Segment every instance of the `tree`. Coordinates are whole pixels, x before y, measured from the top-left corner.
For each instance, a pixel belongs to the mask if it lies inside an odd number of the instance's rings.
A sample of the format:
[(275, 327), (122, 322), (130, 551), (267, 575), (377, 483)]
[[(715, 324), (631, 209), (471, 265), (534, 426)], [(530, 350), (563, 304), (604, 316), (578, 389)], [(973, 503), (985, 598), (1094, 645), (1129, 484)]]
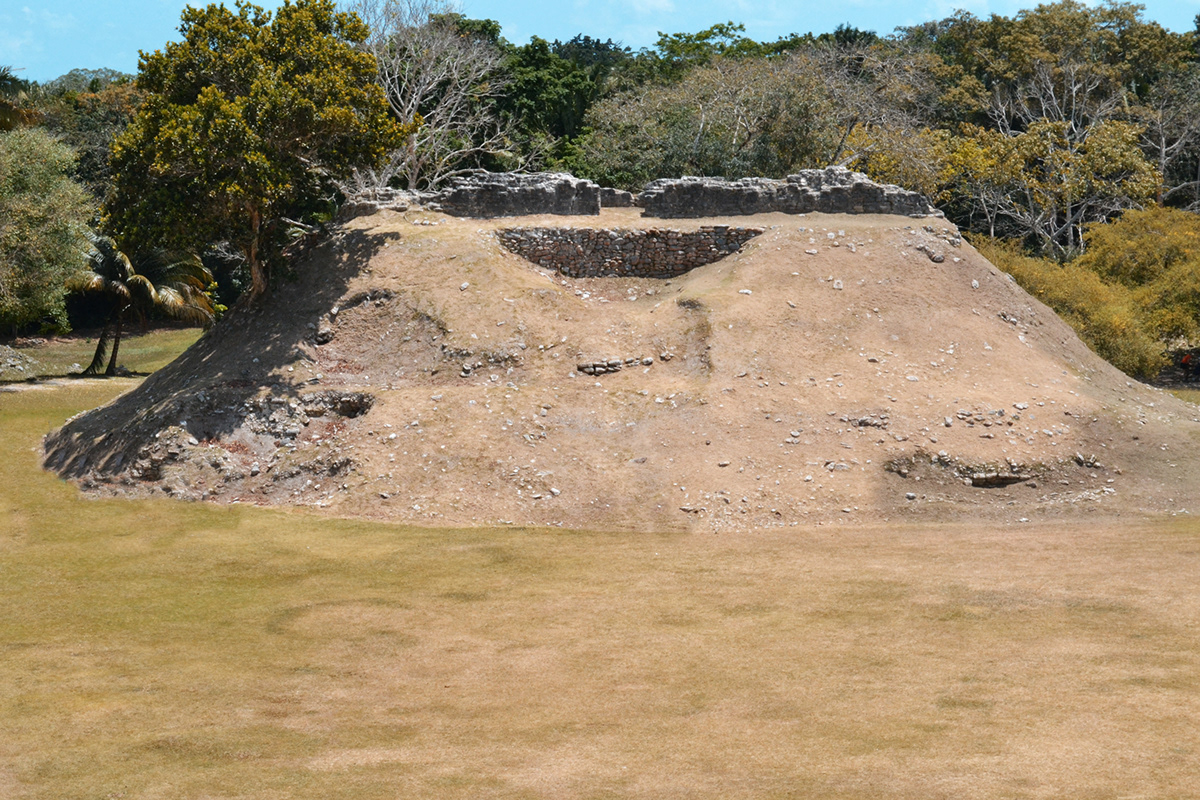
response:
[(649, 86), (610, 97), (595, 105), (589, 114), (590, 131), (580, 140), (579, 172), (606, 185), (637, 190), (649, 180), (683, 175), (764, 176), (781, 177), (799, 168), (826, 165), (825, 157), (832, 150), (836, 133), (823, 112), (827, 102), (816, 76), (786, 60), (758, 58), (716, 59), (706, 66), (694, 68), (677, 84)]
[(18, 77), (10, 66), (0, 66), (0, 132), (12, 130), (20, 125), (27, 124), (32, 121), (32, 116), (29, 110), (22, 107), (22, 102), (26, 100), (29, 84)]
[(1104, 221), (1153, 200), (1161, 179), (1138, 148), (1139, 128), (1128, 123), (1112, 121), (1098, 124), (1081, 139), (1072, 138), (1068, 122), (1036, 122), (1024, 132), (1009, 136), (994, 130), (967, 128), (965, 138), (951, 145), (959, 152), (951, 159), (959, 173), (958, 198), (966, 196), (973, 207), (982, 211), (993, 233), (998, 223), (1007, 226), (999, 232), (1027, 240), (1044, 252), (1061, 257), (1072, 255), (1085, 245), (1081, 235), (1086, 225)]
[(39, 95), (54, 96), (69, 94), (97, 93), (112, 85), (129, 84), (133, 79), (133, 75), (109, 68), (98, 68), (94, 69), (76, 68), (45, 83), (37, 84), (36, 89)]
[(935, 202), (945, 199), (944, 189), (953, 175), (949, 157), (951, 136), (946, 130), (927, 127), (896, 127), (877, 125), (868, 126), (860, 125), (848, 137), (845, 144), (847, 150), (856, 156), (851, 163), (855, 169), (863, 172), (879, 182), (894, 184), (920, 192)]
[(81, 264), (86, 243), (85, 230), (92, 210), (85, 191), (69, 177), (76, 159), (70, 149), (37, 128), (19, 128), (11, 132), (0, 134), (0, 324), (15, 331), (21, 327), (46, 318), (61, 329), (67, 326), (63, 301), (65, 293), (63, 282)]
[[(1027, 232), (1010, 223), (1003, 213), (1010, 193), (1017, 190), (1020, 183), (1020, 165), (1015, 161), (1013, 141), (997, 131), (981, 127), (964, 125), (960, 136), (952, 137), (948, 143), (946, 158), (946, 185), (941, 197), (948, 203), (947, 213), (965, 228), (977, 231), (985, 231), (990, 239), (1002, 234), (1023, 238)], [(1008, 224), (1008, 228), (997, 227)]]
[(146, 97), (135, 119), (113, 145), (113, 196), (106, 205), (105, 225), (128, 251), (143, 251), (159, 245), (178, 251), (201, 251), (213, 243), (227, 242), (242, 255), (249, 270), (252, 300), (266, 293), (271, 265), (279, 260), (290, 231), (330, 210), (335, 196), (334, 181), (347, 177), (355, 167), (376, 165), (410, 131), (391, 119), (369, 54), (356, 49), (369, 32), (357, 15), (336, 11), (332, 0), (286, 0), (274, 15), (241, 0), (234, 11), (217, 4), (183, 11), (180, 41), (141, 57), (137, 82)]
[(983, 21), (964, 11), (947, 19), (901, 30), (903, 38), (925, 48), (978, 82), (990, 97), (991, 123), (1007, 133), (1018, 132), (1041, 120), (1067, 123), (1070, 137), (1122, 114), (1124, 109), (1141, 101), (1163, 75), (1169, 74), (1193, 58), (1193, 34), (1171, 34), (1156, 23), (1142, 21), (1142, 6), (1126, 2), (1107, 2), (1090, 6), (1076, 0), (1063, 0), (1022, 11), (1010, 18), (996, 14)]
[(824, 156), (827, 163), (853, 164), (868, 155), (871, 151), (847, 147), (859, 126), (876, 131), (874, 135), (858, 136), (856, 143), (869, 145), (884, 135), (904, 136), (918, 129), (932, 117), (937, 103), (938, 87), (931, 77), (935, 70), (934, 60), (929, 54), (901, 45), (864, 40), (845, 43), (822, 42), (791, 55), (792, 70), (797, 73), (816, 75), (823, 85), (825, 99), (823, 112), (840, 131), (835, 146)]
[(72, 276), (67, 282), (68, 288), (74, 291), (100, 294), (111, 303), (111, 311), (99, 338), (93, 359), (82, 374), (97, 375), (111, 345), (111, 352), (105, 374), (110, 376), (116, 374), (123, 326), (127, 314), (131, 312), (144, 323), (147, 314), (153, 311), (190, 323), (207, 326), (213, 322), (214, 309), (204, 290), (214, 279), (196, 256), (173, 257), (161, 250), (152, 251), (135, 263), (109, 237), (90, 235), (92, 250), (88, 259), (88, 270)]
[(681, 33), (667, 34), (660, 31), (655, 47), (660, 62), (662, 74), (669, 79), (678, 79), (690, 69), (708, 64), (717, 57), (760, 57), (766, 54), (763, 45), (743, 35), (745, 30), (744, 24), (729, 22), (719, 23), (696, 33)]
[(374, 57), (379, 80), (394, 116), (414, 130), (402, 149), (391, 151), (386, 169), (372, 177), (381, 186), (396, 176), (410, 191), (437, 186), (453, 176), (480, 166), (483, 160), (512, 161), (516, 121), (501, 115), (498, 106), (506, 94), (508, 81), (501, 68), (504, 57), (496, 23), (463, 19), (445, 0), (357, 0), (352, 7), (370, 25), (370, 34), (362, 43), (363, 50)]
[(1174, 344), (1193, 344), (1200, 340), (1200, 215), (1176, 209), (1153, 207), (1143, 210), (1129, 211), (1110, 224), (1091, 226), (1084, 235), (1088, 246), (1076, 262), (1109, 282), (1119, 284), (1128, 289), (1147, 316), (1154, 331), (1164, 342)]
[(1142, 102), (1131, 110), (1131, 114), (1143, 127), (1141, 147), (1162, 176), (1165, 184), (1157, 197), (1160, 203), (1184, 206), (1191, 210), (1200, 208), (1200, 82), (1200, 65), (1193, 63), (1166, 75), (1156, 82)]
[(110, 70), (74, 70), (48, 83), (37, 87), (33, 99), (40, 115), (40, 124), (74, 149), (78, 156), (75, 176), (101, 202), (108, 196), (112, 182), (110, 160), (113, 141), (123, 132), (133, 118), (141, 102), (142, 96), (130, 76)]
[(511, 117), (522, 134), (529, 136), (543, 135), (556, 138), (574, 138), (582, 131), (586, 113), (601, 92), (601, 84), (595, 77), (604, 75), (603, 70), (596, 70), (595, 76), (588, 70), (556, 54), (549, 42), (534, 36), (527, 45), (510, 49), (504, 61), (503, 68), (507, 78), (506, 90), (499, 104), (501, 112)]
[(615, 67), (631, 58), (632, 54), (629, 48), (610, 39), (602, 41), (583, 34), (579, 34), (566, 42), (555, 40), (550, 47), (555, 55), (591, 72), (593, 79), (603, 78)]

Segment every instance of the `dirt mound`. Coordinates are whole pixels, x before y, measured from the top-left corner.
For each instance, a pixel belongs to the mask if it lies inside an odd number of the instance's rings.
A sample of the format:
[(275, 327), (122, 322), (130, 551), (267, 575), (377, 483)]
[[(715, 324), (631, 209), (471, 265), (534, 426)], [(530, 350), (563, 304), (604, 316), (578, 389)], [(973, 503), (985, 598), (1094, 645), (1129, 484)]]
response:
[(383, 213), (354, 220), (307, 258), (262, 311), (234, 313), (175, 362), (111, 404), (80, 416), (46, 438), (46, 466), (96, 491), (325, 508), (332, 513), (440, 525), (529, 524), (611, 529), (710, 529), (969, 514), (1013, 522), (1052, 514), (1162, 512), (1194, 507), (1200, 409), (1126, 377), (1093, 355), (1064, 323), (971, 249), (947, 223), (888, 216), (778, 215), (678, 221), (683, 232), (721, 223), (766, 229), (735, 254), (669, 281), (640, 278), (574, 279), (534, 265), (500, 247), (496, 232), (512, 227), (644, 228), (636, 209), (607, 209), (598, 217), (531, 217), (483, 222), (428, 213)]

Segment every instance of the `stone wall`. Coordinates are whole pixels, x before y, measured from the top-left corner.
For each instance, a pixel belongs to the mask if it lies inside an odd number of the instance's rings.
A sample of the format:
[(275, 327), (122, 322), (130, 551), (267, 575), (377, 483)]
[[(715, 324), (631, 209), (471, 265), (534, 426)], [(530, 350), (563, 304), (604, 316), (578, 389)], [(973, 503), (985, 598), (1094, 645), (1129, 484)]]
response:
[(385, 209), (402, 211), (414, 204), (459, 217), (488, 218), (531, 215), (599, 215), (601, 207), (642, 206), (646, 217), (685, 218), (746, 215), (775, 212), (794, 214), (814, 212), (895, 214), (909, 216), (941, 216), (921, 195), (895, 186), (875, 183), (864, 175), (838, 166), (821, 170), (807, 170), (780, 180), (761, 178), (726, 179), (690, 177), (652, 181), (640, 195), (609, 188), (563, 173), (493, 173), (479, 171), (454, 178), (448, 187), (436, 192), (408, 192), (384, 188), (362, 192), (348, 199), (341, 212), (343, 220)]
[(685, 218), (745, 215), (776, 212), (795, 214), (815, 212), (832, 213), (867, 213), (918, 216), (940, 215), (919, 193), (908, 191), (896, 186), (875, 183), (866, 176), (841, 167), (831, 167), (821, 170), (806, 170), (782, 180), (762, 178), (747, 178), (731, 181), (720, 178), (689, 178), (656, 180), (647, 185), (639, 197), (645, 216), (664, 218)]
[(631, 207), (635, 205), (635, 196), (630, 192), (604, 186), (601, 190), (601, 204), (603, 208), (616, 207)]
[(576, 178), (566, 173), (490, 173), (481, 171), (453, 179), (450, 186), (438, 192), (422, 196), (425, 207), (459, 217), (487, 218), (544, 214), (561, 215), (599, 215), (601, 206), (600, 187), (591, 181)]
[(340, 220), (344, 221), (362, 216), (369, 216), (384, 210), (399, 212), (406, 211), (411, 205), (418, 204), (422, 197), (417, 193), (386, 187), (364, 189), (349, 195), (340, 208), (338, 214)]
[(507, 249), (540, 266), (554, 269), (571, 277), (598, 277), (605, 276), (659, 278), (670, 278), (718, 260), (741, 249), (746, 242), (764, 231), (759, 228), (711, 226), (688, 232), (668, 229), (645, 229), (641, 230), (609, 229), (515, 228), (498, 231), (499, 242)]

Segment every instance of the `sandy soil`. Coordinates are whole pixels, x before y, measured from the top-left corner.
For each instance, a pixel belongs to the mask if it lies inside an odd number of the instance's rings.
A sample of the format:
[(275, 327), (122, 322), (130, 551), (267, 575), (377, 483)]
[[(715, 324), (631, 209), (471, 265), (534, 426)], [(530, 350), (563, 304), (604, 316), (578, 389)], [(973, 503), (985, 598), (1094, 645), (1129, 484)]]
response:
[[(670, 221), (679, 230), (720, 223), (766, 228), (739, 253), (674, 280), (565, 278), (503, 251), (492, 232), (521, 225), (644, 227), (638, 209), (612, 209), (598, 217), (534, 217), (479, 221), (420, 212), (358, 218), (308, 256), (262, 309), (236, 312), (175, 362), (106, 407), (82, 415), (46, 439), (46, 465), (97, 493), (163, 493), (208, 501), (312, 506), (336, 515), (384, 518), (435, 526), (509, 523), (617, 530), (727, 530), (813, 523), (859, 525), (889, 520), (969, 518), (1016, 524), (1064, 516), (1191, 512), (1196, 506), (1200, 409), (1123, 375), (1090, 352), (1067, 325), (974, 251), (946, 221), (879, 216), (782, 215)], [(617, 358), (640, 362), (597, 378), (577, 371), (580, 363)]]

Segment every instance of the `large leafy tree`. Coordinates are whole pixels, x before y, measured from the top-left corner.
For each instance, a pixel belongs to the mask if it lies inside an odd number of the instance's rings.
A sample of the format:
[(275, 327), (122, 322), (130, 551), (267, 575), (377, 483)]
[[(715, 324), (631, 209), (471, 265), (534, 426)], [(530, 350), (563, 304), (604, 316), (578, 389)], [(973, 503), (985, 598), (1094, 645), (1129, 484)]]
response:
[(81, 264), (86, 246), (86, 228), (92, 209), (84, 189), (69, 177), (75, 162), (75, 155), (70, 149), (37, 128), (20, 128), (7, 133), (0, 133), (0, 325), (14, 329), (46, 319), (66, 328), (63, 281)]
[(214, 309), (204, 289), (212, 282), (212, 276), (196, 256), (173, 256), (161, 250), (151, 251), (133, 262), (109, 237), (90, 235), (92, 247), (85, 270), (71, 277), (66, 284), (71, 290), (101, 295), (110, 304), (110, 313), (99, 338), (93, 360), (82, 374), (97, 375), (108, 354), (107, 376), (116, 374), (124, 321), (131, 314), (144, 322), (148, 314), (155, 312), (190, 323), (208, 326), (214, 319)]
[(111, 70), (74, 70), (50, 82), (36, 86), (32, 98), (40, 116), (40, 124), (74, 149), (79, 157), (75, 176), (100, 200), (104, 199), (111, 185), (110, 153), (113, 140), (129, 125), (141, 101), (141, 94), (131, 76)]
[(951, 141), (947, 167), (948, 193), (952, 209), (977, 223), (982, 217), (990, 233), (1022, 239), (1044, 253), (1066, 258), (1083, 248), (1082, 232), (1087, 225), (1112, 219), (1128, 209), (1137, 208), (1153, 200), (1161, 178), (1138, 148), (1138, 127), (1116, 121), (1097, 124), (1084, 139), (1073, 139), (1067, 122), (1039, 122), (1030, 125), (1028, 130), (1013, 136), (981, 128), (964, 128), (964, 135)]
[(929, 50), (975, 79), (991, 97), (990, 119), (1008, 133), (1042, 120), (1067, 123), (1070, 135), (1112, 118), (1147, 95), (1158, 80), (1194, 58), (1192, 34), (1175, 34), (1142, 19), (1143, 6), (1125, 2), (1085, 4), (1076, 0), (1061, 0), (1017, 13), (1012, 17), (995, 15), (983, 20), (961, 11), (948, 19), (902, 30), (902, 37)]
[(534, 36), (528, 44), (511, 50), (503, 66), (510, 80), (500, 105), (502, 112), (514, 117), (526, 134), (544, 133), (554, 137), (571, 138), (579, 135), (583, 126), (585, 114), (600, 94), (601, 86), (595, 77), (604, 74), (602, 69), (589, 70), (555, 53), (551, 44)]
[(581, 138), (578, 171), (606, 185), (636, 190), (649, 180), (682, 175), (766, 176), (779, 177), (803, 167), (824, 166), (829, 153), (834, 149), (838, 133), (822, 109), (827, 100), (819, 79), (792, 59), (731, 58), (717, 57), (705, 66), (695, 67), (679, 83), (649, 86), (615, 95), (596, 104), (589, 113), (590, 131)]
[(357, 15), (337, 10), (332, 0), (288, 0), (273, 14), (241, 0), (234, 10), (215, 4), (183, 11), (180, 41), (141, 57), (137, 82), (146, 98), (135, 119), (112, 147), (113, 193), (106, 207), (106, 224), (125, 248), (136, 252), (155, 246), (198, 252), (214, 242), (226, 242), (241, 254), (250, 273), (251, 299), (260, 297), (268, 287), (269, 273), (295, 225), (330, 209), (334, 181), (348, 177), (356, 167), (375, 165), (411, 131), (392, 120), (384, 95), (375, 81), (375, 60), (357, 47), (369, 33)]

